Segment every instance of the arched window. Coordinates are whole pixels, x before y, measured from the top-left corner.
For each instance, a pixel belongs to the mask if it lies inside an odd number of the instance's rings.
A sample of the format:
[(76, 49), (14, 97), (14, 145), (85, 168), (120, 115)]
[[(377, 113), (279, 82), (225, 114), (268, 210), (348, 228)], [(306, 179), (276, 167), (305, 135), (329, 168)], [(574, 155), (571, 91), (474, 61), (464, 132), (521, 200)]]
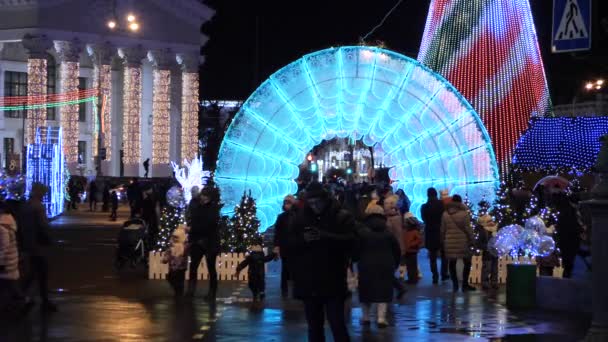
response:
[[(56, 78), (57, 73), (55, 60), (53, 56), (47, 53), (47, 94), (52, 94), (56, 93)], [(56, 120), (57, 107), (51, 107), (47, 109), (47, 120)]]

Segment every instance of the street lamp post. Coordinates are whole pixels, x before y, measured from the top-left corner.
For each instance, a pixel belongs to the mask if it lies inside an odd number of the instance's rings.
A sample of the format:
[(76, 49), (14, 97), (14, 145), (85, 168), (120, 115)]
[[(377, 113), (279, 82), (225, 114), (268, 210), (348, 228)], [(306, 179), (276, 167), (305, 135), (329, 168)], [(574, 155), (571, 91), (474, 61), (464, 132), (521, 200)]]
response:
[(581, 90), (584, 90), (588, 92), (597, 92), (602, 90), (606, 82), (602, 79), (598, 79), (594, 81), (589, 81), (585, 83), (585, 86), (579, 89), (575, 95), (572, 102), (572, 109), (571, 116), (575, 116), (575, 105), (579, 95), (581, 94)]

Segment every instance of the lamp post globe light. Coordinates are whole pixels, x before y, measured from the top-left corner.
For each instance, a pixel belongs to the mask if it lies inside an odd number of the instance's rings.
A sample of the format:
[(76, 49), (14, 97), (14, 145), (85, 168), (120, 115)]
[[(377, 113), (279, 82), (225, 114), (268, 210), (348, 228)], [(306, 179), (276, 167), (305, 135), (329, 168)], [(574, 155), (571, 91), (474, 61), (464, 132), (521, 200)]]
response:
[(572, 107), (572, 111), (571, 115), (575, 117), (575, 105), (579, 96), (580, 95), (582, 90), (584, 90), (588, 92), (588, 93), (601, 91), (604, 87), (605, 85), (605, 80), (601, 78), (597, 78), (599, 79), (584, 82), (584, 87), (578, 89), (574, 97), (573, 96)]

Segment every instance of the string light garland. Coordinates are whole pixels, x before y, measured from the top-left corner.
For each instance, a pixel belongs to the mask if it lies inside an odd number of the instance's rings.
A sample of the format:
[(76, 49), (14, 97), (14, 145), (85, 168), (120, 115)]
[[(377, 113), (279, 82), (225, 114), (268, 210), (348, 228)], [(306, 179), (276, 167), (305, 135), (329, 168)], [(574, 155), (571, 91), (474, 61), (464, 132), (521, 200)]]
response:
[(170, 160), (169, 150), (170, 146), (170, 109), (171, 105), (170, 100), (171, 72), (167, 70), (158, 69), (154, 70), (153, 93), (153, 98), (152, 153), (152, 165), (167, 165)]
[(608, 133), (608, 117), (601, 116), (597, 117), (566, 117), (544, 118), (534, 118), (530, 120), (528, 129), (518, 142), (513, 159), (513, 163), (520, 171), (529, 170), (539, 171), (541, 169), (566, 173), (589, 173), (596, 161), (601, 145), (599, 138)]
[(48, 94), (37, 96), (6, 96), (4, 97), (0, 96), (0, 106), (7, 108), (15, 107), (15, 110), (23, 109), (23, 105), (25, 102), (28, 106), (45, 105), (49, 105), (53, 103), (61, 103), (71, 101), (75, 99), (81, 99), (93, 97), (97, 96), (97, 89), (85, 89), (72, 92)]
[(63, 106), (69, 105), (96, 101), (97, 96), (91, 96), (91, 97), (76, 99), (69, 101), (44, 103), (34, 104), (23, 106), (22, 105), (16, 106), (4, 106), (0, 105), (0, 110), (5, 111), (14, 111), (26, 109), (26, 110), (44, 108), (62, 107)]
[[(79, 104), (70, 103), (60, 107), (61, 126), (63, 130), (62, 134), (64, 141), (63, 146), (66, 162), (69, 164), (78, 162), (79, 119)], [(80, 71), (79, 62), (62, 61), (60, 65), (60, 77), (61, 91), (64, 93), (70, 93), (75, 95), (78, 90), (79, 74)], [(77, 100), (77, 98), (68, 99), (68, 102)]]
[(193, 159), (198, 153), (198, 116), (199, 108), (198, 104), (199, 96), (199, 74), (191, 72), (182, 72), (182, 110), (181, 133), (181, 159)]
[(521, 0), (488, 1), (484, 0), (433, 0), (430, 5), (429, 12), (419, 54), (418, 60), (446, 77), (471, 103), (481, 117), (492, 139), (497, 159), (504, 176), (507, 172), (513, 151), (519, 138), (525, 129), (530, 117), (552, 115), (549, 94), (529, 1)]
[(171, 236), (173, 232), (179, 224), (185, 224), (185, 209), (167, 206), (162, 209), (160, 218), (159, 223), (160, 228), (157, 240), (155, 249), (157, 252), (166, 251), (170, 246), (171, 240)]
[[(28, 97), (44, 97), (47, 93), (47, 60), (43, 58), (30, 58), (28, 61)], [(34, 143), (37, 128), (46, 126), (47, 114), (46, 107), (39, 107), (28, 109), (26, 123), (26, 144), (30, 144)]]
[(135, 165), (139, 165), (141, 157), (140, 152), (141, 141), (140, 124), (141, 102), (142, 95), (141, 90), (142, 77), (141, 72), (141, 66), (124, 66), (124, 99), (123, 132), (123, 144), (124, 156), (123, 158), (124, 164)]

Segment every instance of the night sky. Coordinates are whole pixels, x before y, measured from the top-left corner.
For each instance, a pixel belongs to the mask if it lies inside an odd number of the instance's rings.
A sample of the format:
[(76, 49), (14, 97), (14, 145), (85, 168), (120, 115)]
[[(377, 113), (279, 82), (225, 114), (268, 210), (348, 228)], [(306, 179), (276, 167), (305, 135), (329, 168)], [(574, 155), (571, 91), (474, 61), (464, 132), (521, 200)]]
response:
[[(202, 31), (211, 38), (202, 51), (206, 58), (201, 75), (202, 99), (245, 100), (259, 84), (280, 68), (308, 53), (334, 46), (358, 44), (360, 38), (371, 30), (398, 0), (361, 1), (357, 0), (318, 0), (296, 1), (260, 0), (207, 0), (206, 4), (215, 9), (216, 14), (212, 21), (203, 26)], [(594, 35), (594, 49), (592, 53), (564, 54), (550, 54), (552, 0), (531, 0), (532, 8), (552, 98), (555, 104), (569, 103), (584, 81), (591, 78), (608, 76), (607, 37), (601, 23), (602, 18), (608, 19), (608, 1), (599, 0)], [(388, 49), (416, 58), (424, 28), (430, 0), (404, 0), (383, 25), (367, 39), (368, 44), (381, 40)], [(259, 63), (256, 63), (256, 17), (258, 23)]]

